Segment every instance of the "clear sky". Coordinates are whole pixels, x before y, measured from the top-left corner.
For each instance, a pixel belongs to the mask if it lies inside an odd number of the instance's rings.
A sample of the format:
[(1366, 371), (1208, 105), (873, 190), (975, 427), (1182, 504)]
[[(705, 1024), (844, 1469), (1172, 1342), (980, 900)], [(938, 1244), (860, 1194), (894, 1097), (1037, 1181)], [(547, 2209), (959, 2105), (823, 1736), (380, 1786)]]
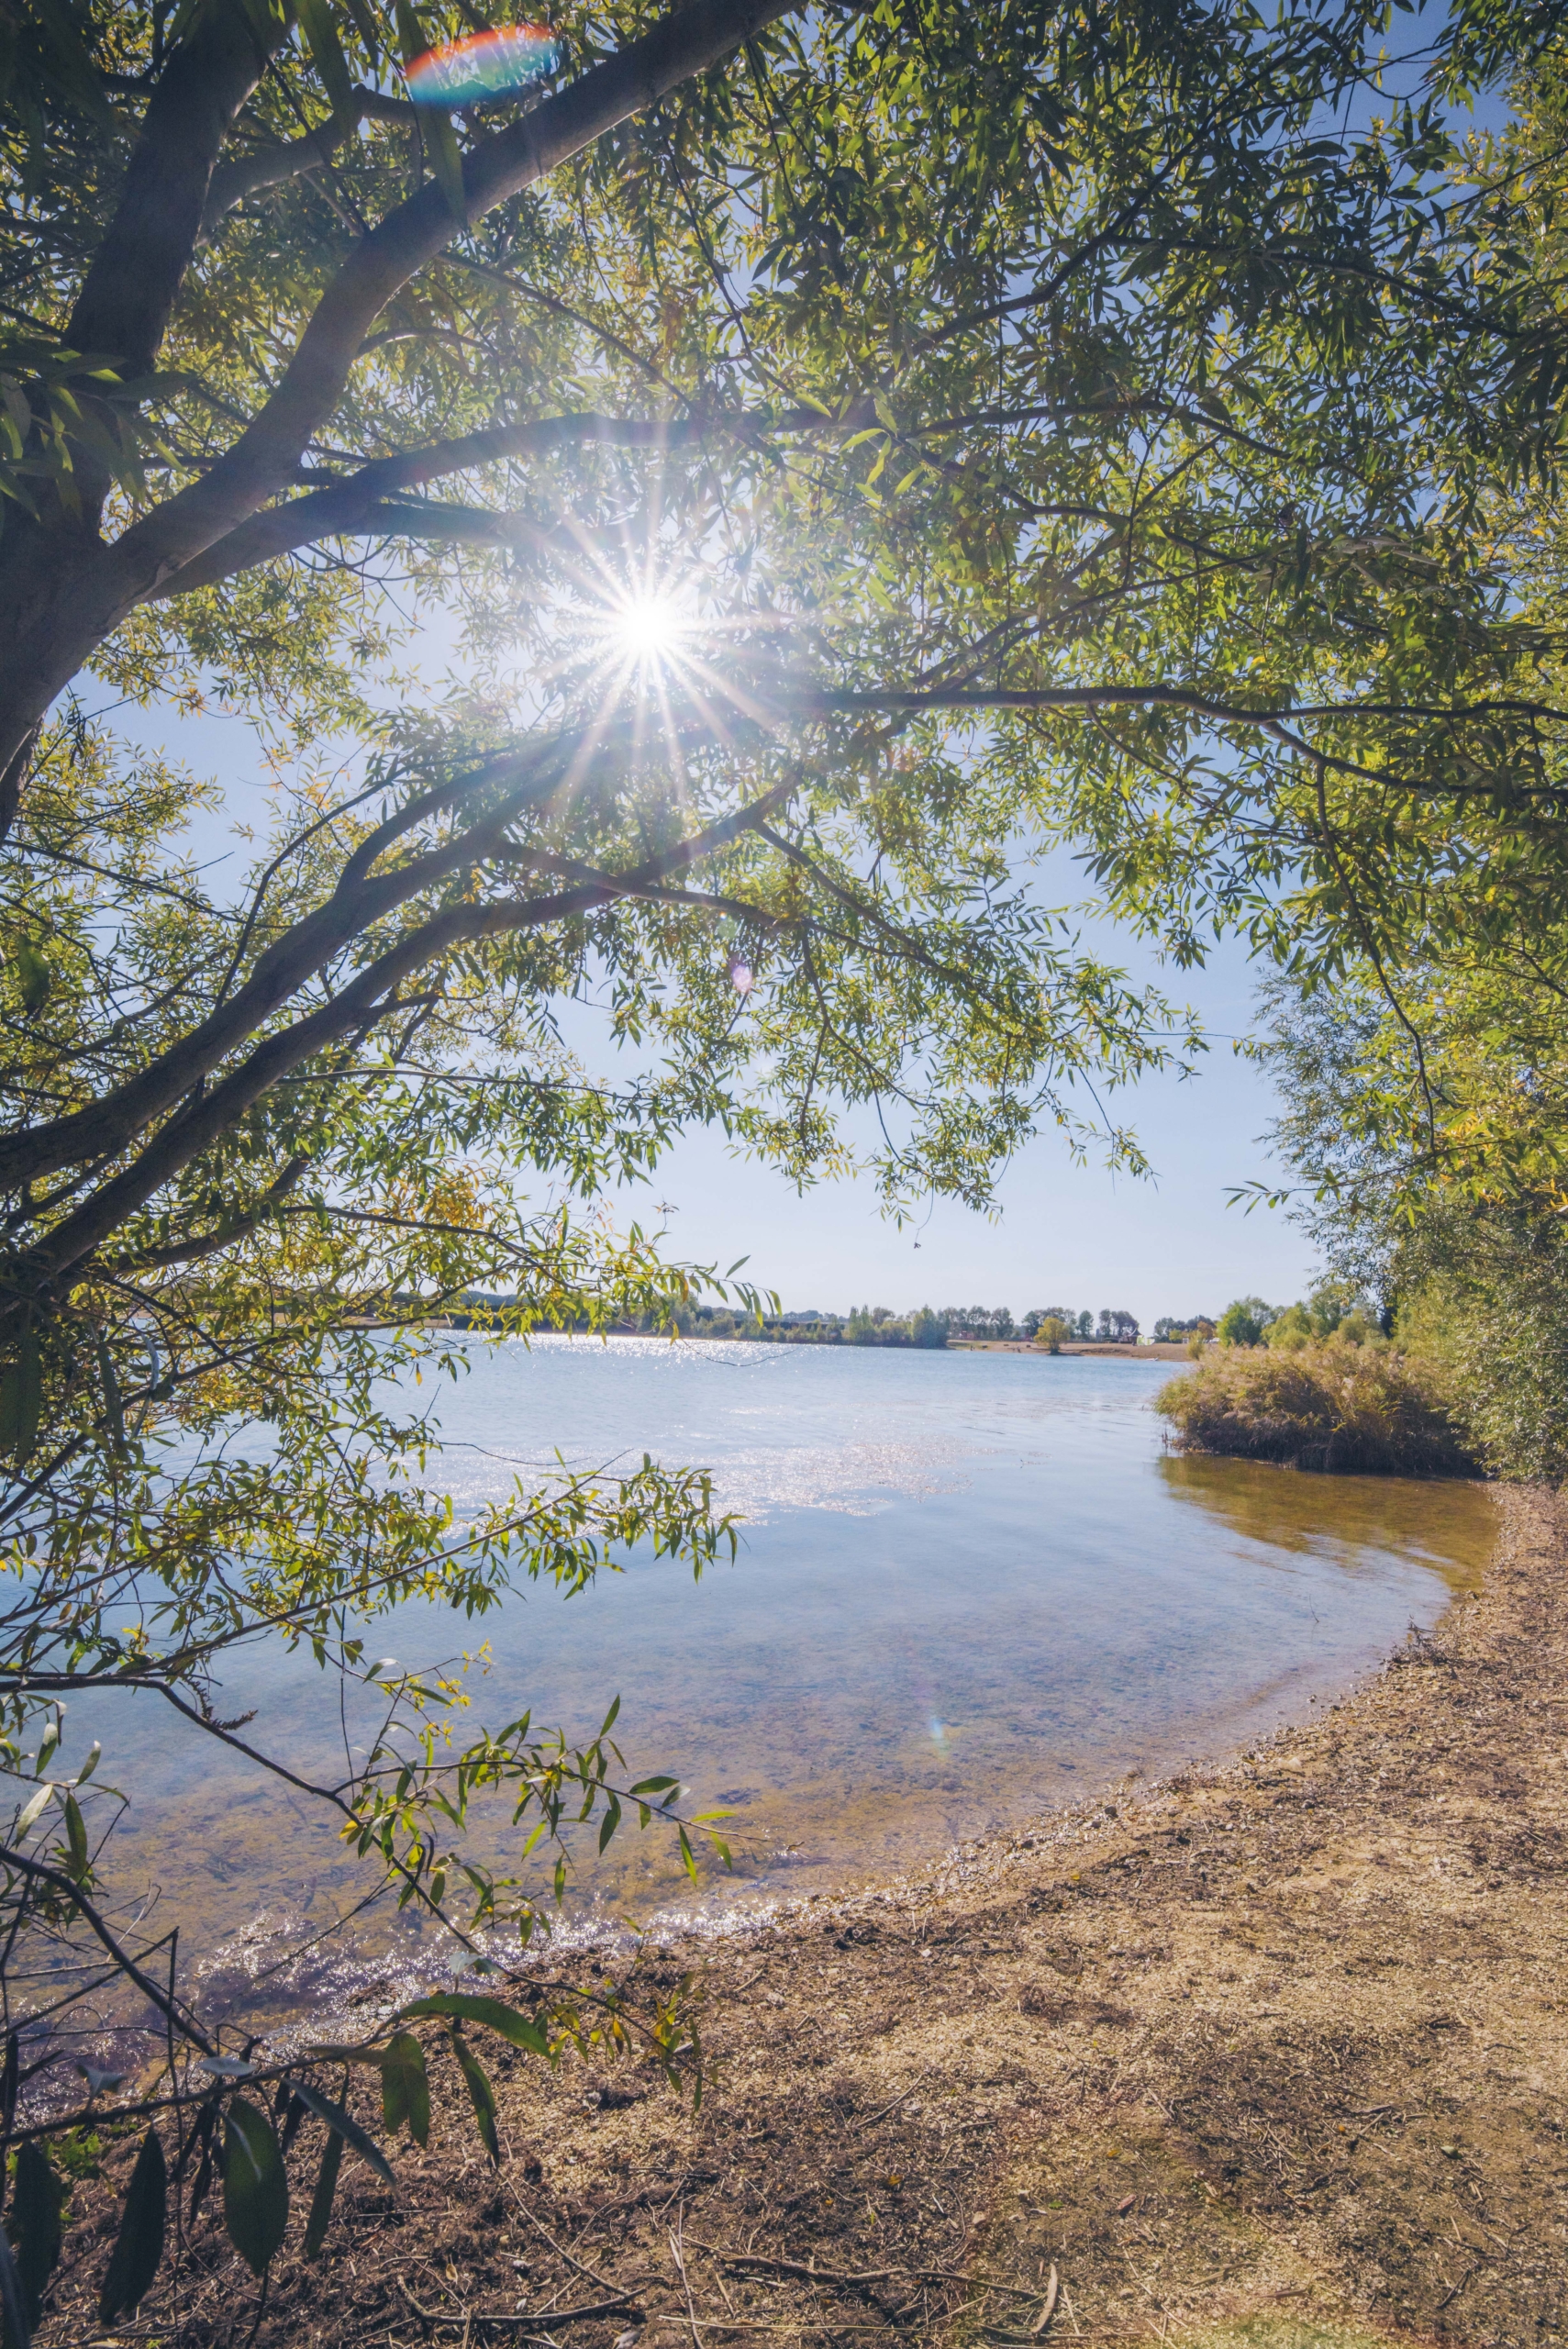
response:
[[(1002, 1215), (990, 1222), (955, 1205), (939, 1202), (921, 1229), (898, 1230), (882, 1218), (870, 1183), (836, 1182), (799, 1197), (773, 1173), (731, 1155), (719, 1136), (692, 1137), (662, 1162), (651, 1198), (670, 1205), (668, 1252), (689, 1261), (728, 1264), (748, 1253), (748, 1275), (779, 1292), (784, 1309), (845, 1310), (852, 1303), (884, 1304), (898, 1311), (917, 1303), (1007, 1305), (1015, 1313), (1049, 1305), (1130, 1310), (1147, 1330), (1161, 1315), (1216, 1314), (1239, 1293), (1287, 1303), (1309, 1284), (1314, 1256), (1304, 1234), (1280, 1211), (1228, 1207), (1227, 1187), (1277, 1172), (1259, 1137), (1274, 1114), (1273, 1096), (1255, 1067), (1216, 1041), (1196, 1079), (1156, 1079), (1116, 1097), (1118, 1115), (1136, 1125), (1158, 1173), (1141, 1183), (1073, 1162), (1058, 1139), (1042, 1135), (1018, 1158), (1002, 1186)], [(1212, 1029), (1240, 1035), (1247, 1025), (1252, 979), (1241, 954), (1231, 949), (1168, 991), (1193, 1002)], [(1128, 967), (1140, 966), (1135, 944), (1127, 942)]]

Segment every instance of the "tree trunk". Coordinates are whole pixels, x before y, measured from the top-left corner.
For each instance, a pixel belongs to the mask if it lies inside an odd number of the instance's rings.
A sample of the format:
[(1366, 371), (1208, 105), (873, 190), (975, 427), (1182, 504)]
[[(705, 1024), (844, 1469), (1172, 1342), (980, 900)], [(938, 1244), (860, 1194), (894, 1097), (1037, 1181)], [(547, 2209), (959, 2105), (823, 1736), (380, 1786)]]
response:
[[(109, 549), (92, 528), (49, 527), (32, 520), (9, 503), (0, 546), (0, 643), (6, 651), (0, 674), (0, 774), (8, 782), (29, 737), (54, 700), (122, 619), (137, 600)], [(0, 840), (9, 831), (14, 805), (0, 805)]]

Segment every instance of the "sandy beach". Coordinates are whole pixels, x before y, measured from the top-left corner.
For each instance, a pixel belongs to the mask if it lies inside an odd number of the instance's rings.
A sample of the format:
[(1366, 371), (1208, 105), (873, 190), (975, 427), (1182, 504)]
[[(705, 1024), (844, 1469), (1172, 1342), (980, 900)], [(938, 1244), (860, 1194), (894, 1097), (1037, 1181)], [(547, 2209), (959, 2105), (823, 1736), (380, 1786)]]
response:
[[(1509, 2345), (1553, 2340), (1568, 2315), (1568, 1505), (1548, 1492), (1499, 1492), (1500, 1546), (1483, 1589), (1321, 1718), (1232, 1760), (954, 1854), (923, 1879), (826, 1900), (730, 1943), (651, 1950), (618, 1974), (636, 1997), (671, 1989), (688, 1969), (702, 1998), (708, 2082), (700, 2110), (640, 2066), (497, 2065), (503, 2165), (486, 2166), (465, 2109), (439, 2110), (427, 2154), (400, 2146), (395, 2193), (346, 2165), (331, 2256), (313, 2269), (284, 2249), (257, 2338), (266, 2343), (568, 2340), (575, 2349), (707, 2341), (1242, 2341), (1290, 2349), (1394, 2336)], [(136, 2334), (217, 2343), (249, 2331), (255, 2289), (206, 2215), (178, 2308), (150, 2299)], [(104, 2247), (88, 2187), (44, 2340), (84, 2339)]]

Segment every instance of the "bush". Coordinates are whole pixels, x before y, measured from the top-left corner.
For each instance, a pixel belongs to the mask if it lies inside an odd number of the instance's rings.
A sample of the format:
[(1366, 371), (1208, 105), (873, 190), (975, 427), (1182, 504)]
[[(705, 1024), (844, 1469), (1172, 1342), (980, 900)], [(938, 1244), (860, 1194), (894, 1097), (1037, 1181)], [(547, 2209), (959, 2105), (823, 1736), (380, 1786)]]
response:
[(1197, 1369), (1162, 1388), (1155, 1406), (1176, 1428), (1179, 1449), (1267, 1461), (1308, 1470), (1344, 1474), (1473, 1476), (1483, 1472), (1445, 1410), (1435, 1372), (1388, 1347), (1334, 1339), (1320, 1343), (1264, 1351), (1230, 1349), (1207, 1356)]

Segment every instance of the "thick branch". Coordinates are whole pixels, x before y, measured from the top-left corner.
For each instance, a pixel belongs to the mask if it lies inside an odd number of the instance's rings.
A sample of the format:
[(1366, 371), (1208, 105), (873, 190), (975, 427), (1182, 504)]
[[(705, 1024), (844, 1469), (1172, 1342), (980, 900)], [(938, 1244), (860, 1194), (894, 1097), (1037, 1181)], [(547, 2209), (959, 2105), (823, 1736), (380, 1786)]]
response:
[[(117, 567), (132, 596), (149, 592), (246, 518), (289, 480), (304, 449), (337, 406), (364, 338), (382, 309), (416, 272), (436, 257), (458, 230), (439, 188), (430, 182), (359, 243), (317, 306), (278, 388), (234, 446), (203, 478), (129, 530), (118, 544)], [(793, 0), (693, 0), (502, 132), (471, 149), (463, 166), (469, 217), (479, 217), (541, 178), (611, 128), (724, 57), (792, 7)]]
[[(539, 754), (508, 763), (522, 779), (480, 824), (446, 845), (379, 877), (351, 860), (330, 899), (295, 924), (260, 956), (245, 983), (178, 1045), (94, 1106), (0, 1140), (0, 1188), (37, 1178), (85, 1156), (110, 1157), (245, 1041), (307, 981), (369, 926), (460, 865), (482, 857), (524, 808), (558, 787), (569, 752), (560, 751), (540, 779)], [(505, 783), (507, 763), (495, 762), (416, 802), (426, 812), (480, 786)], [(384, 830), (395, 838), (395, 818)]]
[(152, 370), (198, 237), (212, 175), (224, 139), (287, 30), (283, 14), (264, 19), (271, 28), (263, 42), (250, 12), (241, 6), (217, 6), (200, 11), (194, 29), (161, 73), (148, 106), (113, 220), (98, 247), (64, 333), (69, 349), (109, 356), (129, 379)]
[(336, 114), (299, 140), (264, 148), (218, 165), (213, 172), (201, 222), (201, 237), (208, 239), (229, 211), (249, 196), (323, 165), (368, 115), (415, 121), (417, 110), (404, 102), (384, 98), (378, 93), (357, 86), (352, 109)]
[[(765, 822), (799, 787), (791, 778), (739, 811), (623, 873), (601, 876), (550, 896), (478, 906), (465, 902), (450, 906), (387, 949), (320, 1008), (261, 1042), (240, 1066), (172, 1118), (134, 1161), (44, 1237), (16, 1264), (9, 1284), (13, 1296), (75, 1269), (128, 1218), (233, 1127), (272, 1085), (343, 1035), (373, 1023), (397, 988), (417, 970), (463, 945), (540, 927), (649, 891)], [(471, 843), (465, 843), (462, 862), (478, 861)]]
[(342, 481), (254, 515), (148, 592), (147, 600), (161, 600), (206, 585), (328, 537), (403, 535), (496, 543), (550, 540), (546, 528), (510, 515), (463, 518), (467, 510), (426, 505), (392, 507), (382, 501), (446, 476), (508, 460), (540, 459), (566, 447), (598, 446), (663, 452), (687, 450), (717, 439), (756, 440), (762, 433), (861, 429), (873, 411), (864, 400), (844, 414), (831, 418), (814, 409), (795, 408), (776, 418), (755, 413), (705, 414), (678, 420), (620, 418), (592, 412), (527, 419), (372, 462)]
[(109, 1268), (117, 1276), (194, 1263), (230, 1246), (256, 1230), (272, 1218), (311, 1163), (306, 1155), (294, 1157), (252, 1210), (227, 1219), (212, 1231), (127, 1257)]
[(803, 716), (884, 712), (917, 714), (924, 710), (1087, 710), (1120, 707), (1167, 707), (1182, 708), (1217, 722), (1274, 727), (1314, 719), (1381, 718), (1395, 720), (1456, 720), (1505, 716), (1561, 721), (1568, 718), (1568, 708), (1536, 701), (1501, 697), (1463, 705), (1366, 701), (1340, 704), (1284, 704), (1274, 707), (1225, 701), (1194, 688), (1152, 683), (1012, 689), (962, 686), (817, 694), (792, 702), (791, 707)]

